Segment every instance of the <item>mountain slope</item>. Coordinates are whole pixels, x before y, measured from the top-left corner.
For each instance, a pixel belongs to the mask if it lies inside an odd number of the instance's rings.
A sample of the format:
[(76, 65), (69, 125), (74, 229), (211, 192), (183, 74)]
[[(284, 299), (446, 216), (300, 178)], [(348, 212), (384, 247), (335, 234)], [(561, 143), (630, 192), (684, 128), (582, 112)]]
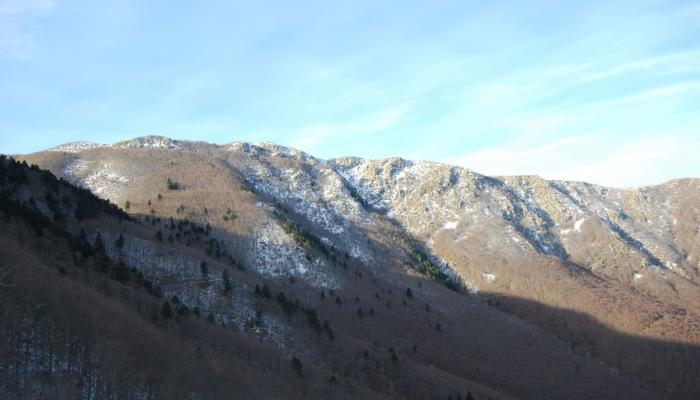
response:
[[(507, 395), (526, 398), (587, 398), (595, 391), (596, 397), (641, 398), (645, 390), (681, 399), (699, 391), (692, 375), (699, 365), (698, 216), (697, 206), (698, 180), (686, 180), (638, 190), (615, 190), (582, 183), (550, 182), (534, 177), (493, 178), (442, 164), (401, 160), (318, 159), (297, 150), (271, 144), (256, 145), (239, 142), (222, 146), (149, 136), (107, 146), (81, 143), (23, 157), (122, 206), (151, 230), (161, 232), (162, 242), (147, 234), (128, 233), (121, 252), (109, 245), (122, 231), (110, 226), (92, 226), (108, 239), (107, 254), (143, 271), (163, 288), (166, 297), (176, 294), (187, 306), (215, 310), (222, 322), (250, 335), (247, 324), (260, 310), (267, 318), (254, 334), (282, 351), (346, 373), (378, 392), (420, 397), (420, 387), (435, 395), (428, 382), (453, 382), (454, 394), (468, 382), (488, 388), (494, 397)], [(331, 344), (316, 343), (273, 311), (254, 289), (256, 280), (296, 297), (327, 319), (337, 339)], [(365, 376), (364, 349), (372, 361), (377, 347), (400, 354), (398, 371), (385, 370), (390, 386)], [(212, 279), (201, 280), (200, 261), (205, 257), (218, 275), (225, 267), (235, 273), (232, 300), (211, 290)], [(182, 254), (173, 255), (172, 246), (182, 248)], [(669, 367), (659, 371), (658, 359)]]

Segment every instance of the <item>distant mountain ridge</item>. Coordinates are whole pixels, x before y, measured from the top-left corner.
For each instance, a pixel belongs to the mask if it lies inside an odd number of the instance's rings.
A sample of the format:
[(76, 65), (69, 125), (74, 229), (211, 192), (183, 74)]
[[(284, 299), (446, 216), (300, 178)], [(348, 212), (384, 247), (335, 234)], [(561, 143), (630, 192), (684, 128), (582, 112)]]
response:
[[(344, 293), (338, 307), (352, 305), (355, 322), (347, 326), (326, 314), (337, 331), (374, 336), (395, 332), (392, 327), (373, 328), (367, 314), (391, 315), (397, 325), (417, 329), (405, 339), (415, 341), (421, 324), (449, 332), (454, 362), (431, 343), (430, 363), (453, 375), (465, 377), (512, 396), (530, 398), (574, 398), (578, 395), (547, 385), (543, 392), (527, 391), (537, 372), (507, 365), (498, 340), (482, 342), (495, 356), (479, 353), (480, 331), (495, 333), (488, 318), (505, 319), (508, 332), (527, 332), (516, 320), (552, 335), (576, 360), (579, 370), (589, 358), (663, 396), (682, 398), (700, 391), (690, 374), (699, 367), (700, 320), (700, 179), (682, 179), (638, 189), (614, 189), (581, 182), (550, 181), (534, 176), (489, 177), (464, 168), (428, 161), (411, 161), (398, 158), (370, 160), (354, 157), (321, 159), (295, 149), (270, 143), (235, 142), (221, 145), (149, 136), (106, 145), (77, 142), (21, 157), (124, 208), (131, 215), (163, 232), (161, 241), (196, 247), (195, 237), (174, 229), (168, 219), (212, 227), (207, 253), (218, 260), (230, 257), (245, 270), (316, 304), (318, 291)], [(169, 296), (174, 295), (190, 306), (209, 304), (211, 295), (193, 280), (199, 266), (192, 259), (175, 255), (143, 238), (131, 238), (123, 259), (152, 278)], [(213, 302), (224, 320), (244, 331), (258, 303), (247, 285), (229, 306)], [(280, 319), (272, 319), (258, 334), (284, 351), (296, 354), (304, 341)], [(419, 297), (425, 304), (412, 309), (409, 299), (386, 301), (390, 288)], [(312, 346), (304, 357), (328, 363), (327, 353)], [(118, 228), (100, 227), (101, 234), (113, 242), (119, 234)], [(412, 359), (411, 346), (408, 342), (395, 346)], [(501, 377), (491, 377), (489, 365), (499, 366)], [(661, 373), (655, 366), (661, 359), (671, 367)], [(107, 253), (117, 255), (116, 250), (107, 245)], [(466, 363), (466, 359), (479, 359), (479, 364)]]
[[(101, 148), (120, 149), (144, 148), (201, 151), (219, 150), (245, 154), (254, 159), (262, 157), (286, 158), (331, 171), (339, 175), (349, 189), (360, 196), (362, 202), (376, 210), (389, 213), (413, 233), (425, 235), (438, 231), (444, 225), (457, 227), (457, 221), (448, 221), (449, 209), (463, 201), (464, 194), (477, 194), (471, 201), (475, 201), (480, 190), (494, 191), (511, 199), (500, 199), (491, 204), (528, 243), (542, 253), (568, 258), (569, 254), (561, 242), (567, 235), (581, 233), (581, 225), (591, 216), (607, 226), (611, 233), (635, 248), (639, 262), (648, 266), (674, 271), (675, 265), (683, 264), (691, 253), (676, 245), (667, 243), (669, 238), (627, 217), (634, 216), (646, 223), (667, 231), (672, 229), (675, 219), (662, 204), (652, 204), (650, 195), (679, 187), (698, 188), (700, 180), (694, 179), (673, 180), (663, 184), (635, 189), (612, 189), (583, 182), (547, 181), (535, 176), (521, 176), (490, 178), (463, 168), (429, 161), (412, 161), (396, 158), (373, 160), (352, 157), (324, 160), (295, 149), (270, 143), (253, 144), (242, 142), (220, 145), (175, 140), (160, 136), (145, 136), (109, 145), (80, 142), (71, 143), (55, 147), (51, 151), (75, 153)], [(111, 178), (108, 174), (102, 179), (98, 176), (80, 183), (97, 191), (105, 190), (96, 183)], [(633, 205), (634, 202), (648, 205), (656, 215), (639, 214)], [(404, 197), (416, 187), (421, 187), (421, 199)], [(688, 278), (692, 272), (677, 268), (674, 272)], [(256, 181), (255, 172), (248, 169), (248, 181)], [(67, 177), (75, 179), (72, 173), (75, 169), (69, 166)], [(424, 211), (437, 204), (440, 210)], [(423, 212), (414, 206), (418, 203), (423, 204)], [(698, 259), (698, 254), (693, 254), (689, 260)], [(317, 222), (323, 224), (318, 216), (314, 216)], [(286, 187), (291, 195), (291, 184)], [(333, 229), (330, 225), (326, 223), (326, 229)], [(279, 188), (267, 188), (272, 192)], [(336, 210), (328, 209), (331, 214)]]

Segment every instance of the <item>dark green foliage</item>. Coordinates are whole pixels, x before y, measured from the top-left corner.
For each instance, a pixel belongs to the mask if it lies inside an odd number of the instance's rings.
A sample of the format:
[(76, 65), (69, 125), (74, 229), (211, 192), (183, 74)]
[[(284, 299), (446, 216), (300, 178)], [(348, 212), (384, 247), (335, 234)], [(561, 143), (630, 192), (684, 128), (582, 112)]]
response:
[(73, 238), (71, 246), (72, 250), (81, 252), (83, 257), (89, 257), (95, 255), (95, 250), (92, 244), (87, 240), (87, 236), (85, 230), (81, 228), (78, 237)]
[(258, 309), (255, 312), (255, 324), (258, 326), (262, 326), (263, 322), (262, 314), (262, 310)]
[(329, 254), (329, 248), (323, 243), (319, 237), (305, 230), (299, 225), (276, 210), (274, 210), (274, 214), (280, 223), (280, 225), (286, 233), (290, 234), (295, 241), (307, 249), (313, 247), (317, 248), (318, 250), (327, 255)]
[(130, 280), (131, 272), (123, 263), (121, 263), (114, 267), (111, 271), (111, 278), (120, 282), (124, 283)]
[(345, 187), (348, 191), (352, 198), (356, 200), (359, 204), (361, 204), (363, 208), (368, 209), (369, 205), (365, 199), (361, 197), (357, 191), (353, 186), (349, 184), (343, 178), (343, 182)]
[(96, 236), (94, 246), (95, 251), (97, 255), (104, 255), (105, 253), (105, 246), (102, 237), (100, 233), (99, 232)]
[(178, 190), (179, 188), (179, 183), (178, 183), (174, 181), (170, 179), (172, 178), (168, 178), (167, 181), (166, 185), (168, 190)]
[(225, 293), (229, 293), (231, 291), (232, 287), (231, 285), (229, 271), (225, 268), (222, 273), (222, 277), (224, 288)]
[(203, 278), (206, 279), (208, 278), (208, 266), (207, 262), (203, 261), (200, 264), (200, 271)]
[[(13, 159), (9, 157), (8, 163), (4, 169), (4, 176), (3, 181), (5, 180), (11, 184), (20, 185), (28, 182), (27, 175), (25, 171), (27, 167), (26, 162), (20, 163)], [(4, 163), (5, 160), (0, 161), (0, 162)]]
[(284, 292), (279, 292), (276, 297), (276, 300), (286, 314), (291, 315), (296, 312), (298, 307), (296, 303), (286, 296)]
[(131, 205), (129, 200), (127, 200), (124, 205), (124, 209), (127, 210), (131, 209), (130, 208), (130, 204)]
[(43, 236), (43, 229), (47, 229), (53, 233), (61, 236), (65, 236), (64, 230), (41, 212), (37, 207), (35, 202), (31, 199), (27, 202), (15, 200), (11, 192), (3, 189), (0, 193), (0, 212), (3, 212), (8, 220), (11, 216), (15, 216), (27, 222), (29, 226), (33, 228), (35, 232), (38, 236)]
[(156, 237), (158, 241), (163, 241), (163, 235), (161, 230), (158, 230), (156, 234)]
[(213, 325), (216, 322), (215, 319), (214, 315), (211, 313), (210, 312), (207, 318), (207, 322)]
[(334, 333), (328, 321), (329, 320), (324, 320), (323, 327), (322, 327), (324, 332), (327, 334), (328, 338), (330, 341), (334, 341)]
[(98, 217), (101, 213), (107, 215), (113, 216), (121, 219), (134, 221), (134, 219), (118, 207), (106, 200), (100, 199), (87, 189), (72, 186), (67, 183), (65, 183), (73, 192), (73, 193), (77, 198), (74, 214), (75, 218), (81, 221), (85, 219), (90, 219)]
[(124, 239), (122, 234), (120, 234), (118, 238), (115, 242), (115, 246), (118, 250), (122, 250), (124, 245)]
[(301, 362), (297, 357), (293, 357), (291, 362), (292, 368), (297, 374), (300, 379), (304, 379), (303, 372), (303, 366)]
[(220, 258), (222, 254), (226, 254), (225, 245), (223, 241), (218, 241), (214, 238), (210, 238), (208, 242), (207, 250), (207, 254), (211, 256), (215, 256), (216, 258)]
[(308, 323), (318, 335), (320, 335), (322, 330), (321, 324), (318, 318), (317, 312), (316, 309), (307, 309), (305, 312), (307, 316), (307, 321)]
[(55, 222), (60, 223), (64, 223), (64, 214), (57, 199), (51, 193), (47, 193), (45, 197), (47, 206), (51, 212), (53, 216)]
[(407, 288), (406, 291), (406, 297), (410, 298), (414, 297), (413, 296), (412, 292), (410, 288)]
[(0, 185), (5, 185), (7, 182), (7, 170), (5, 166), (6, 159), (6, 155), (0, 155)]
[(255, 287), (255, 295), (267, 299), (271, 299), (272, 297), (271, 292), (268, 286), (264, 284), (262, 288), (260, 288), (260, 286), (256, 284)]
[(161, 314), (163, 318), (167, 320), (172, 318), (173, 314), (171, 306), (169, 302), (165, 301), (161, 309)]
[(440, 269), (437, 265), (435, 265), (425, 253), (418, 249), (409, 238), (405, 238), (405, 242), (409, 249), (411, 256), (416, 260), (418, 264), (407, 264), (412, 268), (434, 281), (441, 282), (450, 289), (458, 292), (460, 289), (457, 283)]
[(183, 303), (180, 300), (177, 296), (173, 296), (171, 300), (175, 307), (175, 309), (179, 317), (189, 314), (190, 311), (188, 307)]

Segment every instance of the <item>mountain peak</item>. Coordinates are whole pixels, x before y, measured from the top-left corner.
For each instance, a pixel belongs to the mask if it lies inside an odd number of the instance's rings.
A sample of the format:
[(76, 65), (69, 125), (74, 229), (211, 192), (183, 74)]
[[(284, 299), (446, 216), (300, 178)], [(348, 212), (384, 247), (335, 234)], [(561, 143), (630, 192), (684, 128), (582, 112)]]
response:
[(182, 148), (177, 141), (167, 137), (156, 135), (146, 135), (148, 136), (137, 137), (133, 139), (116, 143), (112, 145), (113, 147), (124, 148), (155, 148), (178, 149)]
[(88, 150), (96, 148), (106, 147), (110, 145), (108, 145), (87, 141), (76, 141), (63, 144), (49, 149), (49, 151), (61, 152), (72, 153), (77, 153), (81, 151)]

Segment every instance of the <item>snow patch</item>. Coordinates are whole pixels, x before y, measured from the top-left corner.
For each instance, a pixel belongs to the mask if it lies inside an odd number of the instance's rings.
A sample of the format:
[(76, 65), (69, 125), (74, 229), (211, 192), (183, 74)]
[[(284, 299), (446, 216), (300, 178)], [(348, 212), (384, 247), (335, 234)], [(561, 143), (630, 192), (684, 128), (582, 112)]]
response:
[(496, 275), (489, 273), (484, 272), (483, 274), (482, 272), (482, 276), (485, 281), (490, 284), (495, 282), (496, 280)]
[(145, 136), (113, 144), (113, 147), (126, 149), (131, 148), (146, 148), (169, 149), (183, 149), (175, 140), (166, 137), (158, 136)]
[(78, 141), (60, 145), (50, 149), (48, 151), (60, 152), (71, 153), (78, 153), (82, 151), (98, 148), (107, 147), (110, 145), (101, 144), (85, 141)]
[(443, 227), (444, 229), (455, 230), (458, 225), (458, 221), (450, 221), (452, 222), (447, 222)]
[(256, 270), (262, 274), (278, 278), (293, 277), (303, 279), (313, 286), (327, 288), (340, 288), (340, 282), (330, 271), (330, 267), (320, 258), (308, 260), (306, 251), (298, 245), (276, 224), (269, 224), (258, 232), (255, 243), (254, 260)]
[(265, 209), (269, 211), (273, 211), (274, 209), (275, 208), (261, 201), (257, 201), (256, 204), (259, 207)]
[(109, 163), (105, 163), (100, 168), (93, 171), (86, 177), (82, 179), (82, 183), (94, 193), (99, 196), (105, 198), (112, 199), (119, 196), (123, 191), (123, 185), (131, 180), (113, 170), (113, 166)]

